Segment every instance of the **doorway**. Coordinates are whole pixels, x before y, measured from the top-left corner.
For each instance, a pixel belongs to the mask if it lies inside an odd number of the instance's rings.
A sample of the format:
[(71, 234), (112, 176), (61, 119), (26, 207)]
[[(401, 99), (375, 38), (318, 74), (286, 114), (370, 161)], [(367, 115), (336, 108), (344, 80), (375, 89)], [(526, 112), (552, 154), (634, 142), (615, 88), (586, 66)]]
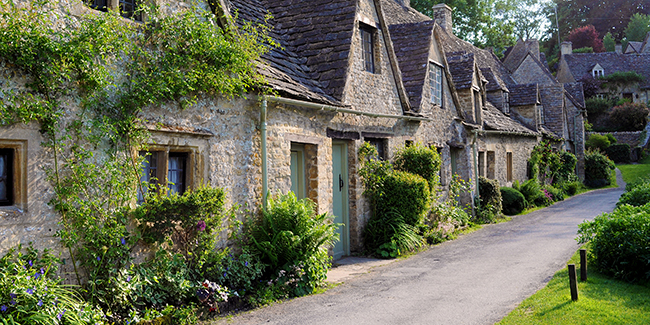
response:
[(343, 256), (350, 254), (349, 241), (349, 204), (348, 181), (348, 143), (337, 141), (332, 142), (332, 158), (333, 172), (332, 176), (333, 182), (333, 205), (334, 223), (344, 224), (336, 230), (339, 236), (339, 241), (334, 244), (333, 251), (333, 257), (335, 261)]

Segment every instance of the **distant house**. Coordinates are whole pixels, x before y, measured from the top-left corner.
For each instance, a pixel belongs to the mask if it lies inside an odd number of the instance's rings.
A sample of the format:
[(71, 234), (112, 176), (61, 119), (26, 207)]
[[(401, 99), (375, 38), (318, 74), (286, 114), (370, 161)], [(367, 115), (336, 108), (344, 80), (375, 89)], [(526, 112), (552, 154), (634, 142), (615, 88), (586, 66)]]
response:
[(644, 42), (630, 42), (625, 53), (615, 52), (589, 53), (572, 53), (572, 46), (571, 42), (563, 42), (561, 45), (561, 56), (558, 67), (557, 75), (558, 81), (568, 83), (577, 82), (583, 80), (591, 80), (611, 75), (618, 72), (636, 72), (644, 78), (642, 82), (634, 82), (623, 85), (616, 89), (603, 89), (596, 95), (600, 97), (613, 96), (623, 99), (628, 99), (635, 103), (648, 103), (650, 100), (650, 44), (648, 44), (648, 36)]

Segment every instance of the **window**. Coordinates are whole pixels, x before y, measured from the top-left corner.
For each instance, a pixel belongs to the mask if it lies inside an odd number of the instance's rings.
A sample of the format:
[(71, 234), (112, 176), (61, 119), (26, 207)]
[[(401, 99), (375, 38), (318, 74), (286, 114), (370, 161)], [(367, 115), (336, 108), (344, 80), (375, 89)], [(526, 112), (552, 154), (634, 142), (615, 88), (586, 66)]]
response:
[(161, 186), (167, 186), (169, 190), (169, 194), (175, 193), (182, 195), (188, 187), (190, 180), (190, 153), (186, 152), (146, 151), (142, 151), (138, 154), (144, 158), (142, 165), (141, 183), (143, 183), (142, 189), (138, 189), (138, 202), (144, 202), (144, 195), (148, 190), (145, 184)]
[(92, 0), (86, 3), (93, 9), (105, 12), (109, 11), (108, 10), (108, 0)]
[(623, 99), (630, 100), (628, 101), (633, 102), (633, 93), (622, 93), (622, 94)]
[(509, 114), (509, 93), (505, 92), (503, 94), (503, 111), (505, 114)]
[(507, 173), (507, 181), (510, 182), (511, 182), (513, 178), (512, 173), (513, 173), (513, 169), (512, 152), (507, 152), (506, 155)]
[(292, 143), (290, 156), (291, 160), (290, 164), (291, 174), (291, 191), (295, 194), (298, 199), (302, 199), (306, 197), (305, 184), (306, 184), (305, 175), (305, 150), (304, 145), (296, 144)]
[(363, 49), (363, 58), (365, 70), (372, 73), (375, 73), (375, 65), (374, 42), (374, 36), (375, 32), (372, 27), (364, 25), (360, 26), (360, 27)]
[(478, 172), (479, 176), (485, 177), (485, 153), (484, 151), (480, 151), (478, 154)]
[(540, 121), (540, 124), (544, 124), (545, 123), (544, 108), (541, 104), (540, 106), (539, 104), (538, 109)]
[(384, 139), (374, 138), (365, 138), (364, 140), (376, 148), (378, 153), (378, 157), (376, 157), (380, 160), (385, 160), (387, 159), (385, 147), (385, 141)]
[(493, 151), (488, 151), (487, 153), (487, 157), (486, 174), (488, 179), (495, 179), (495, 164), (496, 166), (495, 152)]
[(458, 166), (460, 157), (460, 149), (452, 148), (450, 150), (451, 170), (452, 178), (454, 174), (459, 174), (459, 170)]
[(598, 69), (594, 69), (593, 72), (593, 77), (596, 78), (603, 77), (604, 75), (604, 70)]
[(14, 170), (14, 149), (0, 149), (0, 206), (9, 206), (14, 204), (14, 182), (13, 178)]
[(605, 95), (603, 94), (596, 94), (596, 98), (601, 99), (605, 99)]
[(119, 9), (122, 17), (132, 19), (138, 21), (142, 21), (142, 13), (138, 11), (138, 0), (119, 0)]
[(15, 207), (23, 210), (27, 210), (27, 180), (26, 176), (27, 160), (27, 140), (4, 140), (0, 139), (0, 206), (7, 207)]
[(429, 63), (429, 80), (431, 95), (431, 103), (438, 105), (442, 107), (442, 67), (433, 63)]

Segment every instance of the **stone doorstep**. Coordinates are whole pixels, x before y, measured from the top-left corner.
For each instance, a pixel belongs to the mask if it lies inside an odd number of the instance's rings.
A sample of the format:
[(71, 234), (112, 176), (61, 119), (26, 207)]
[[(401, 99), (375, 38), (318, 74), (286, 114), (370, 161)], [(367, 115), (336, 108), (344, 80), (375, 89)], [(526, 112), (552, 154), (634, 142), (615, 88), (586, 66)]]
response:
[(333, 262), (333, 267), (327, 272), (327, 283), (341, 283), (347, 280), (369, 272), (372, 268), (389, 264), (397, 260), (395, 259), (388, 259), (390, 260), (362, 257), (346, 257)]

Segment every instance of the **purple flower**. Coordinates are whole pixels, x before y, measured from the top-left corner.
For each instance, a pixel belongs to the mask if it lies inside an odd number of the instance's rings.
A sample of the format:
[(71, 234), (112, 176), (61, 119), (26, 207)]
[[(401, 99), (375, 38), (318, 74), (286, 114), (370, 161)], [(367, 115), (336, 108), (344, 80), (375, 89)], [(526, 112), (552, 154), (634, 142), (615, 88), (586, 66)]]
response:
[(65, 312), (65, 309), (64, 311), (58, 314), (57, 315), (58, 320), (61, 320), (62, 317)]
[(44, 274), (45, 270), (44, 272), (44, 268), (41, 268), (40, 270), (41, 274)]
[(124, 245), (126, 244), (125, 238), (121, 238), (121, 244)]
[(35, 291), (31, 288), (30, 288), (26, 290), (26, 293), (32, 295), (34, 292)]
[(0, 311), (4, 312), (7, 311), (7, 307), (6, 305), (2, 305), (0, 308)]
[(248, 267), (248, 261), (246, 261), (245, 264), (246, 267)]
[(37, 304), (40, 308), (43, 304), (42, 300), (39, 300)]
[(98, 255), (97, 260), (98, 261), (102, 260), (101, 259)]
[(130, 282), (131, 278), (131, 276), (127, 276), (126, 281), (129, 282)]
[(13, 305), (16, 305), (16, 301), (12, 299), (10, 303)]
[(37, 279), (38, 279), (40, 275), (41, 274), (37, 272), (34, 274), (34, 278)]
[(206, 227), (206, 223), (202, 220), (198, 222), (196, 227), (197, 227), (198, 232), (199, 231), (204, 231)]
[(227, 273), (225, 271), (223, 275), (224, 278), (227, 277)]
[(14, 293), (10, 293), (10, 297), (13, 299), (14, 299), (18, 296)]
[(28, 263), (31, 268), (33, 265), (33, 264), (32, 260), (29, 260)]

